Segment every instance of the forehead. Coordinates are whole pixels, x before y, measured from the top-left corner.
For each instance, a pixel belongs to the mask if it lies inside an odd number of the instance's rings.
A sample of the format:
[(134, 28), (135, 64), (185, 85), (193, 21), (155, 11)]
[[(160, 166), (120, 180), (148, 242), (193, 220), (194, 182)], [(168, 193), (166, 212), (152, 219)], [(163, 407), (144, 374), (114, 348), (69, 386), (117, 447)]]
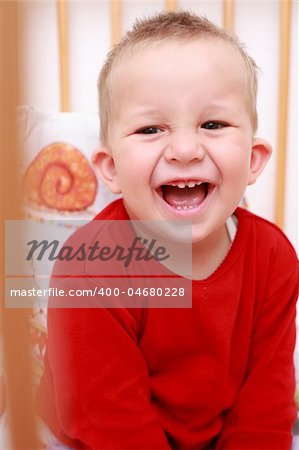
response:
[(217, 86), (222, 89), (232, 85), (245, 87), (248, 82), (248, 74), (245, 63), (240, 53), (231, 43), (218, 38), (209, 39), (203, 38), (189, 41), (183, 41), (171, 40), (166, 42), (148, 43), (138, 46), (130, 51), (125, 51), (113, 69), (110, 75), (109, 85), (116, 97), (129, 91), (133, 92), (143, 83), (151, 83), (159, 86), (163, 84), (168, 87), (185, 84), (186, 88), (194, 81), (206, 82), (217, 91)]

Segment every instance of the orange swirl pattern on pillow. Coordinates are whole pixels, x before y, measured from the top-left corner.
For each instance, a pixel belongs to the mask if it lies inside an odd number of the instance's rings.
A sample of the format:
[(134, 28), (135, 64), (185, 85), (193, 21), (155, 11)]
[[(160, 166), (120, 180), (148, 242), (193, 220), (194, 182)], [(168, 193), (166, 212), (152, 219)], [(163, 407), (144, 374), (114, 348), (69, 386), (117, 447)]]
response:
[(27, 202), (39, 206), (43, 206), (60, 211), (67, 211), (71, 212), (85, 209), (93, 203), (97, 192), (97, 181), (94, 173), (85, 156), (77, 149), (73, 146), (65, 143), (58, 142), (49, 145), (40, 151), (25, 172), (23, 180), (23, 189)]

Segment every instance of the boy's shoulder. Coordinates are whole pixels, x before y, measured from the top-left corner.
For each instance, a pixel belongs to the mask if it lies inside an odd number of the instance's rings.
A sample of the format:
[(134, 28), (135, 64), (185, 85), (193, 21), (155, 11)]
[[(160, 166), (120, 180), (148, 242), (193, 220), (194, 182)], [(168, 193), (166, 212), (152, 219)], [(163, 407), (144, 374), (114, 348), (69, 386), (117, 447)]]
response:
[(238, 220), (238, 226), (242, 229), (246, 229), (247, 233), (242, 234), (243, 238), (247, 240), (248, 245), (256, 247), (258, 252), (261, 256), (266, 253), (271, 256), (276, 257), (280, 255), (284, 256), (292, 261), (297, 262), (297, 257), (295, 249), (283, 231), (276, 225), (268, 220), (257, 215), (245, 209), (238, 207), (235, 213)]

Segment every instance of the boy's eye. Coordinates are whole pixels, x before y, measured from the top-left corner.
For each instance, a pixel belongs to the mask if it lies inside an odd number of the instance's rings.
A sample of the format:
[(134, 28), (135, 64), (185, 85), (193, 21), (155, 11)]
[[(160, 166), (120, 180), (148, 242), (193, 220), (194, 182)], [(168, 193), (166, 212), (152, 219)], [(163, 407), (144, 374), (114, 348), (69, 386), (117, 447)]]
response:
[(210, 121), (203, 123), (201, 127), (205, 129), (212, 130), (217, 130), (227, 126), (227, 124), (221, 122), (213, 121)]
[(150, 127), (146, 127), (136, 131), (137, 134), (156, 134), (162, 131), (161, 130), (161, 129), (157, 127), (152, 126)]

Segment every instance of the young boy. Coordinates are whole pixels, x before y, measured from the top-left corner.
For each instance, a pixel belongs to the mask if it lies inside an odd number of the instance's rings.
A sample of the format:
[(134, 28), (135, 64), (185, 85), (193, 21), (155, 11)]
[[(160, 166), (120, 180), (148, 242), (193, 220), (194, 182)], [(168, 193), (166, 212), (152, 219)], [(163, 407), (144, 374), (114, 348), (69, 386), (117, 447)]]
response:
[[(49, 341), (39, 398), (43, 417), (53, 434), (62, 442), (72, 448), (109, 449), (291, 449), (291, 430), (295, 419), (293, 354), (295, 338), (295, 310), (297, 277), (295, 253), (283, 233), (274, 225), (238, 207), (246, 186), (255, 182), (270, 156), (271, 147), (265, 140), (255, 137), (257, 126), (256, 100), (257, 86), (257, 67), (236, 39), (205, 19), (187, 12), (170, 12), (140, 21), (110, 53), (100, 77), (101, 148), (94, 159), (103, 179), (114, 193), (122, 193), (123, 199), (111, 204), (97, 216), (97, 220), (192, 221), (192, 308), (49, 309)], [(93, 281), (85, 278), (86, 288)]]

